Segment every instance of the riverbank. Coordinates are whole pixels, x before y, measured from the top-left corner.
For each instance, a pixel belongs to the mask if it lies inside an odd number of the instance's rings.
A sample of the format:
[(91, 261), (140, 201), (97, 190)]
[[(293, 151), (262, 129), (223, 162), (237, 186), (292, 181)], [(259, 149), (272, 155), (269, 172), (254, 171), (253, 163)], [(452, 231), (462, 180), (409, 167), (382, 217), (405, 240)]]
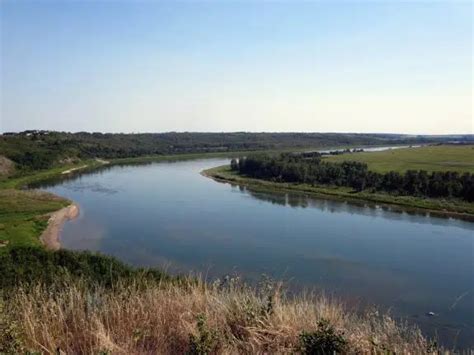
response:
[(57, 211), (52, 213), (48, 221), (48, 225), (41, 235), (40, 239), (44, 246), (49, 250), (59, 250), (61, 246), (59, 238), (63, 225), (69, 220), (76, 218), (79, 214), (79, 209), (78, 205), (74, 203)]
[(201, 354), (244, 353), (313, 353), (317, 350), (327, 353), (423, 353), (436, 350), (415, 326), (399, 325), (390, 315), (369, 310), (360, 312), (332, 297), (311, 293), (289, 297), (280, 283), (268, 281), (258, 288), (252, 288), (235, 278), (209, 284), (198, 278), (173, 278), (155, 269), (143, 270), (132, 268), (116, 259), (98, 254), (62, 250), (54, 253), (37, 248), (18, 248), (6, 254), (0, 254), (0, 284), (5, 292), (0, 297), (0, 353), (107, 353), (130, 354), (157, 353)]
[(16, 246), (42, 246), (39, 236), (47, 227), (50, 214), (62, 209), (71, 204), (71, 201), (60, 197), (50, 193), (37, 191), (28, 191), (13, 189), (0, 189), (0, 241), (3, 246), (0, 250), (0, 254), (7, 249)]
[(304, 193), (316, 197), (346, 201), (357, 204), (364, 203), (369, 203), (375, 206), (385, 206), (395, 210), (411, 213), (427, 213), (436, 216), (461, 219), (469, 221), (474, 221), (474, 204), (456, 200), (432, 199), (426, 199), (409, 196), (395, 196), (383, 193), (355, 192), (351, 188), (339, 187), (313, 186), (306, 184), (282, 183), (273, 182), (261, 179), (248, 178), (237, 173), (231, 170), (229, 165), (225, 165), (201, 171), (201, 174), (220, 182), (241, 185), (257, 190), (264, 191)]

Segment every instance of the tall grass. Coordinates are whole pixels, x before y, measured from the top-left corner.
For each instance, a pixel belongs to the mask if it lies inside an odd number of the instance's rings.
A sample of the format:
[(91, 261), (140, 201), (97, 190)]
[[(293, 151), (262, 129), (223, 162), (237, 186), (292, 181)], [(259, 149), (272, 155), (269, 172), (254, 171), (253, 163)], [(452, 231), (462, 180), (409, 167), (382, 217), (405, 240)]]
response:
[[(338, 301), (325, 296), (308, 293), (293, 298), (282, 293), (280, 285), (267, 283), (264, 287), (252, 288), (231, 280), (210, 285), (200, 281), (177, 283), (162, 281), (117, 281), (112, 287), (94, 286), (77, 279), (71, 279), (58, 288), (39, 284), (20, 287), (4, 301), (2, 314), (0, 318), (0, 352), (15, 352), (36, 351), (44, 353), (93, 354), (103, 353), (124, 354), (190, 353), (284, 353), (325, 350), (324, 345), (337, 335), (343, 344), (339, 351), (347, 353), (427, 353), (428, 343), (418, 329), (397, 323), (388, 315), (381, 315), (371, 310), (358, 315)], [(313, 345), (304, 343), (303, 339), (316, 339), (317, 348), (309, 349)], [(324, 323), (323, 329), (317, 327)]]

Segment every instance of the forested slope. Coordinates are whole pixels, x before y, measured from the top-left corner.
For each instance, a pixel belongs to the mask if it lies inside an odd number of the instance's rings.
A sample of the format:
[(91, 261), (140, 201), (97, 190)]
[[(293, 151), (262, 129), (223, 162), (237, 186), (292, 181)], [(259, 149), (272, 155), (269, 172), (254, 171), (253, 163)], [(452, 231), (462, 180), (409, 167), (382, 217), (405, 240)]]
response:
[(372, 134), (309, 133), (247, 133), (243, 132), (227, 133), (196, 133), (182, 132), (130, 134), (88, 133), (84, 132), (76, 133), (41, 131), (27, 131), (20, 133), (6, 133), (0, 136), (0, 154), (15, 162), (20, 169), (26, 169), (35, 170), (48, 168), (60, 163), (69, 163), (79, 159), (102, 158), (108, 159), (136, 157), (150, 155), (257, 150), (328, 147), (345, 146), (411, 144), (445, 141), (453, 137), (406, 136), (400, 135)]

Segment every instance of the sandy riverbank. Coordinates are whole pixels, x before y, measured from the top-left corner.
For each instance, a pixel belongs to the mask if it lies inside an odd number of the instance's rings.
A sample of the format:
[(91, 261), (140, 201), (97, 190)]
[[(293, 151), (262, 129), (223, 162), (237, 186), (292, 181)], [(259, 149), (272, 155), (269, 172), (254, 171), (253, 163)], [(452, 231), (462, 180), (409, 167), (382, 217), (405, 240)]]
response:
[(40, 237), (41, 242), (44, 244), (47, 249), (52, 250), (56, 250), (60, 249), (61, 245), (59, 239), (60, 233), (65, 222), (72, 219), (76, 218), (79, 214), (79, 209), (76, 204), (72, 204), (66, 207), (65, 207), (58, 211), (52, 213), (48, 222), (48, 226), (47, 227)]
[(87, 168), (88, 166), (89, 165), (85, 165), (78, 167), (69, 169), (62, 172), (60, 173), (64, 175), (65, 174), (69, 174), (75, 171)]

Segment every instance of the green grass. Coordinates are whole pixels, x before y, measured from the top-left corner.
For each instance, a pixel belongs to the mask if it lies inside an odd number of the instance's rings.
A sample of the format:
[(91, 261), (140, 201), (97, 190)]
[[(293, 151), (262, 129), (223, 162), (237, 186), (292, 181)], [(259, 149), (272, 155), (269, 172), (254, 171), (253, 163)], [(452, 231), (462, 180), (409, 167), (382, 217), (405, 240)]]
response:
[(370, 170), (382, 173), (390, 171), (404, 172), (408, 170), (447, 171), (457, 171), (461, 173), (466, 172), (474, 173), (474, 145), (440, 145), (438, 146), (429, 146), (414, 148), (406, 148), (375, 152), (352, 153), (326, 157), (325, 159), (332, 162), (353, 161), (363, 162), (367, 163)]
[(89, 160), (77, 163), (60, 166), (45, 170), (35, 171), (22, 171), (6, 179), (0, 180), (0, 254), (10, 248), (18, 246), (42, 246), (39, 237), (47, 226), (49, 217), (48, 214), (69, 205), (71, 201), (49, 193), (26, 190), (20, 190), (29, 184), (55, 177), (60, 176), (63, 171), (70, 169), (87, 165), (89, 170), (104, 165), (95, 160)]
[(285, 183), (278, 183), (264, 180), (245, 177), (240, 175), (236, 172), (232, 171), (228, 165), (224, 165), (203, 171), (203, 174), (220, 181), (238, 184), (247, 186), (259, 191), (299, 192), (318, 197), (345, 200), (351, 201), (355, 203), (360, 202), (368, 202), (383, 205), (390, 205), (393, 209), (397, 209), (409, 212), (412, 211), (430, 211), (430, 213), (442, 216), (448, 216), (470, 220), (474, 220), (474, 204), (454, 199), (436, 199), (420, 198), (409, 196), (397, 196), (384, 193), (360, 192), (355, 192), (350, 188), (344, 187), (322, 186), (312, 186), (307, 184)]
[(56, 166), (50, 169), (33, 171), (29, 171), (21, 172), (6, 179), (0, 180), (0, 189), (20, 189), (25, 187), (30, 184), (41, 181), (60, 176), (63, 171), (84, 166), (87, 165), (87, 169), (93, 169), (104, 165), (96, 160), (84, 160), (86, 161), (81, 161), (75, 164), (68, 164), (64, 165)]
[(33, 191), (23, 191), (11, 189), (0, 190), (0, 240), (4, 246), (0, 247), (0, 253), (9, 248), (16, 246), (40, 246), (40, 241), (38, 237), (46, 227), (48, 218), (47, 214), (70, 204), (70, 201), (59, 197), (49, 193)]

